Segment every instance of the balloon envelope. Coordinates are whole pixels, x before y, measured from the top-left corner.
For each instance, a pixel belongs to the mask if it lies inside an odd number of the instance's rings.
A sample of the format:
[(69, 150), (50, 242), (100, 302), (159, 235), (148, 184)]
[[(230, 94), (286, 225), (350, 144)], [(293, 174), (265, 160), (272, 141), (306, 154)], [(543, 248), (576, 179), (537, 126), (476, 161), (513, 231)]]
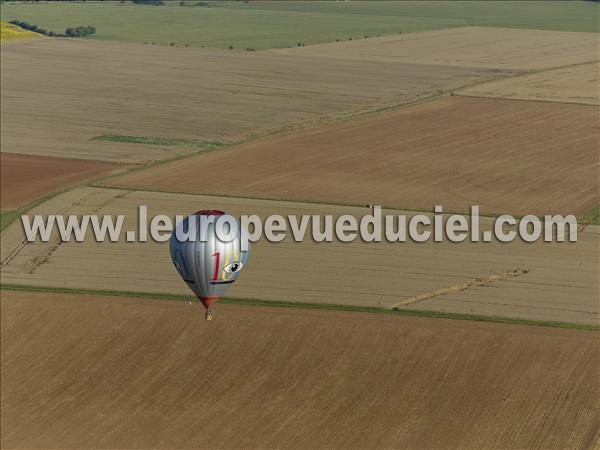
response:
[[(234, 217), (218, 210), (203, 210), (187, 217), (177, 224), (170, 241), (170, 251), (172, 260), (177, 270), (182, 278), (201, 301), (207, 309), (224, 294), (227, 289), (236, 281), (246, 263), (249, 253), (249, 248), (243, 252), (241, 243), (243, 229), (241, 223)], [(216, 223), (219, 218), (237, 223), (237, 235), (231, 240), (227, 241), (219, 239), (216, 230)], [(207, 220), (211, 215), (214, 220), (206, 225)]]

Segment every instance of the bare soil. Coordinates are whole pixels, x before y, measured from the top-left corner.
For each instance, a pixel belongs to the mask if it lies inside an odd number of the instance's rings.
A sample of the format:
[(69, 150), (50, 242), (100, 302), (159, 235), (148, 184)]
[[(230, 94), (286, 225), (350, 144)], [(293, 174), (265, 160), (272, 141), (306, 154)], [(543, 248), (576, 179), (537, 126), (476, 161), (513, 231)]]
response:
[(1, 319), (2, 403), (1, 407), (2, 448), (464, 448), (558, 448), (591, 449), (599, 437), (600, 423), (598, 369), (600, 345), (597, 333), (470, 322), (348, 313), (220, 305), (213, 322), (204, 322), (200, 304), (139, 299), (2, 292)]
[(13, 209), (21, 206), (50, 193), (101, 175), (110, 173), (124, 167), (123, 165), (101, 162), (12, 154), (2, 152), (0, 156), (1, 180), (1, 207)]
[(354, 204), (376, 204), (405, 209), (432, 210), (434, 205), (443, 205), (446, 211), (468, 211), (471, 205), (480, 205), (482, 213), (523, 215), (568, 214), (581, 215), (600, 202), (600, 181), (598, 175), (600, 129), (598, 125), (598, 109), (592, 106), (460, 97), (447, 97), (436, 101), (340, 123), (259, 140), (233, 148), (167, 164), (107, 180), (108, 185), (139, 189), (155, 189), (178, 192), (221, 194), (233, 196), (301, 200)]

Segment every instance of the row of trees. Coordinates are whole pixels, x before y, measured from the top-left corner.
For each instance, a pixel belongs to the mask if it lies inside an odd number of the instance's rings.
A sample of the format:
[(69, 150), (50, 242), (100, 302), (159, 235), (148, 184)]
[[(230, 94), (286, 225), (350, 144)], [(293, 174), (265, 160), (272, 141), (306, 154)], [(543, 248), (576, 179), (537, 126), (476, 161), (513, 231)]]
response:
[(17, 20), (13, 20), (9, 22), (15, 25), (26, 30), (41, 34), (48, 36), (59, 36), (59, 34), (53, 31), (44, 29), (45, 28), (40, 28), (34, 24), (30, 24), (24, 21)]
[(71, 37), (83, 37), (89, 35), (95, 34), (96, 30), (95, 27), (91, 26), (77, 26), (79, 27), (71, 28), (67, 28), (65, 31), (66, 36)]
[(81, 37), (89, 35), (95, 34), (96, 30), (94, 26), (83, 26), (71, 27), (66, 29), (64, 34), (59, 33), (41, 28), (34, 24), (29, 24), (28, 22), (17, 20), (11, 20), (10, 23), (20, 27), (27, 30), (48, 36), (53, 37), (55, 36), (60, 37)]
[(158, 6), (166, 4), (161, 0), (133, 0), (131, 1), (135, 4), (148, 5), (153, 5)]
[(195, 7), (208, 7), (209, 5), (208, 3), (204, 1), (200, 1), (195, 3), (189, 3), (185, 1), (187, 0), (180, 0), (179, 4), (180, 6)]

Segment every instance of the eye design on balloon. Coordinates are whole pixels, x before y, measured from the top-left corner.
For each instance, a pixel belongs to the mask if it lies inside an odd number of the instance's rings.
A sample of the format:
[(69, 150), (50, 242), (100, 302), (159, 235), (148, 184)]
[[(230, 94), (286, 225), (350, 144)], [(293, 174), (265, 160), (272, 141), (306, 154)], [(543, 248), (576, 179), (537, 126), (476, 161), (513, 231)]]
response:
[(227, 266), (223, 267), (224, 271), (229, 274), (233, 274), (239, 272), (244, 266), (241, 261), (237, 261), (233, 263), (232, 263)]
[(223, 268), (224, 271), (229, 274), (233, 274), (239, 272), (243, 267), (243, 263), (238, 261), (230, 264)]

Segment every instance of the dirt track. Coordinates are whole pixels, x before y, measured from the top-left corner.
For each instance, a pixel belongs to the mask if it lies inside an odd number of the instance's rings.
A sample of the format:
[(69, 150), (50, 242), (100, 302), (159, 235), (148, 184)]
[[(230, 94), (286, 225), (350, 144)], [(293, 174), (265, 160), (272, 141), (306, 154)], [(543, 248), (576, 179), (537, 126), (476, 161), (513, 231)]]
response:
[(597, 333), (419, 318), (220, 305), (214, 322), (203, 322), (200, 307), (182, 302), (1, 292), (2, 448), (178, 448), (183, 447), (212, 448), (250, 447), (325, 448), (592, 448), (600, 430), (597, 373), (600, 345)]
[[(15, 43), (2, 49), (2, 150), (8, 152), (127, 162), (146, 162), (194, 151), (190, 148), (91, 141), (93, 137), (106, 134), (205, 140), (236, 140), (251, 134), (340, 114), (405, 102), (503, 75), (495, 70), (397, 63), (364, 64), (360, 61), (283, 55), (258, 52), (225, 51), (114, 43), (85, 40), (50, 39)], [(31, 86), (44, 86), (42, 91)], [(44, 67), (43, 71), (31, 67)]]
[(520, 215), (531, 214), (582, 214), (599, 203), (598, 154), (598, 109), (591, 106), (459, 97), (447, 97), (440, 100), (391, 112), (260, 140), (233, 148), (167, 164), (108, 180), (109, 186), (261, 198), (313, 200), (335, 203), (376, 204), (406, 209), (431, 210), (434, 205), (443, 205), (446, 211), (468, 211), (471, 205), (479, 205), (483, 213)]
[(109, 173), (125, 166), (109, 163), (23, 155), (11, 154), (2, 152), (0, 156), (1, 177), (1, 198), (0, 207), (5, 208), (16, 208), (55, 191), (94, 177)]

